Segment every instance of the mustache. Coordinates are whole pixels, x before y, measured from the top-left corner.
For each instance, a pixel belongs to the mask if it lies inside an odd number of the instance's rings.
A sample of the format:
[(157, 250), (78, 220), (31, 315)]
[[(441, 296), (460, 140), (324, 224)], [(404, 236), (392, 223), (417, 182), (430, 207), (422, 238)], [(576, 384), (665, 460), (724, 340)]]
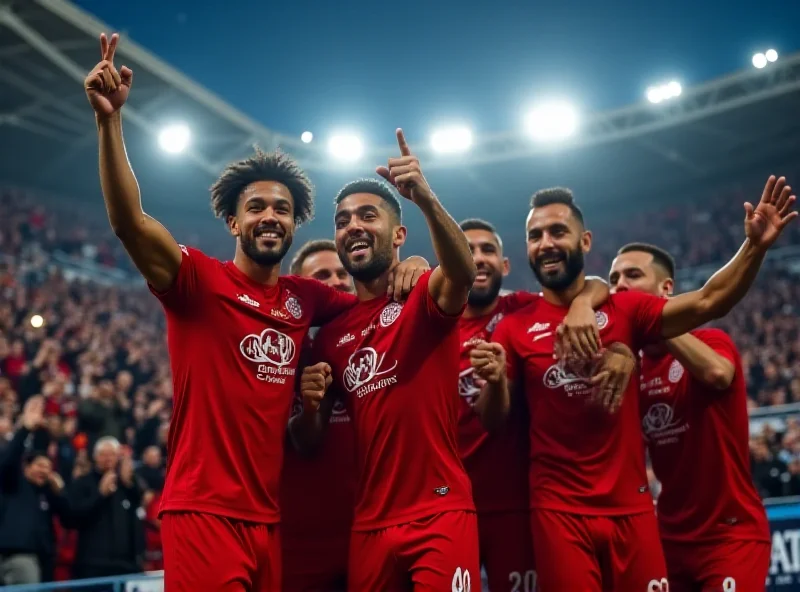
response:
[(257, 237), (268, 232), (274, 232), (281, 237), (285, 236), (286, 233), (282, 226), (278, 223), (264, 223), (258, 225), (253, 231), (253, 236), (257, 238)]

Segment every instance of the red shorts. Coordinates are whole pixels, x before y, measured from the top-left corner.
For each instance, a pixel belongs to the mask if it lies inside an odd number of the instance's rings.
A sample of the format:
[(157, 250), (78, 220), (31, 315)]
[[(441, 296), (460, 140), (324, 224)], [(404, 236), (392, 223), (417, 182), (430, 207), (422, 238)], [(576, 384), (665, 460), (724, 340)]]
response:
[(279, 528), (277, 524), (252, 523), (211, 514), (184, 512), (165, 512), (162, 517), (161, 527), (164, 563), (164, 584), (166, 592), (196, 592), (200, 590), (213, 590), (217, 592), (273, 592), (281, 588), (281, 549)]
[(378, 591), (387, 592), (450, 590), (480, 592), (481, 586), (480, 567), (478, 555), (478, 532), (476, 514), (464, 511), (451, 511), (432, 516), (421, 520), (373, 531), (353, 532), (351, 538), (348, 577), (348, 589), (352, 592)]
[(656, 517), (653, 512), (619, 516), (591, 516), (570, 514), (546, 510), (531, 510), (531, 528), (533, 540), (547, 542), (535, 545), (534, 552), (540, 590), (580, 590), (586, 592), (628, 591), (633, 592), (666, 592), (666, 570)]
[(495, 513), (478, 514), (480, 560), (486, 572), (490, 591), (511, 592), (535, 592), (537, 575), (534, 569), (532, 538), (530, 528), (530, 511), (523, 512)]
[(344, 592), (347, 588), (347, 570), (349, 539), (316, 539), (312, 536), (306, 537), (290, 537), (284, 532), (283, 541), (283, 563), (282, 576), (284, 592)]
[(663, 545), (669, 574), (670, 592), (764, 592), (771, 560), (771, 544), (763, 541), (734, 541), (711, 544), (673, 543), (664, 540)]

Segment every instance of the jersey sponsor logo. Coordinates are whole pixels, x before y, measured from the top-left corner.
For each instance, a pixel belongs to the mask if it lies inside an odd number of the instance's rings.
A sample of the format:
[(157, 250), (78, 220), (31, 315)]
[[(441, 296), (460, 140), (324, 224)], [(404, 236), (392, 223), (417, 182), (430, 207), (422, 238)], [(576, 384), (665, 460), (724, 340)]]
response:
[(546, 330), (550, 328), (550, 323), (541, 323), (537, 322), (527, 330), (527, 333), (541, 332)]
[(457, 567), (453, 576), (451, 590), (451, 592), (471, 592), (471, 578), (469, 570)]
[(602, 311), (597, 311), (595, 314), (596, 321), (597, 323), (598, 329), (602, 330), (608, 325), (609, 319), (606, 313)]
[(340, 347), (355, 340), (355, 336), (351, 333), (342, 336), (337, 343), (337, 347)]
[(588, 383), (588, 376), (579, 375), (565, 369), (560, 362), (551, 366), (545, 373), (543, 379), (543, 383), (547, 388), (554, 389), (563, 388), (568, 397), (579, 396), (587, 396), (591, 391), (592, 387)]
[(274, 308), (270, 310), (270, 314), (275, 317), (285, 320), (289, 320), (290, 316), (287, 312), (284, 311), (279, 309)]
[(646, 440), (657, 445), (663, 445), (677, 442), (680, 435), (686, 431), (689, 427), (688, 423), (683, 423), (681, 419), (676, 417), (674, 411), (673, 407), (666, 403), (654, 403), (648, 408), (642, 419), (642, 427), (644, 434)]
[(493, 316), (486, 326), (485, 330), (491, 334), (495, 329), (501, 320), (504, 318), (504, 314), (501, 311)]
[(458, 385), (460, 398), (461, 396), (469, 406), (473, 406), (477, 400), (480, 390), (475, 383), (474, 376), (474, 369), (471, 367), (460, 372)]
[(256, 308), (260, 308), (260, 303), (256, 301), (248, 295), (244, 294), (238, 294), (237, 297), (240, 301)]
[(401, 314), (403, 307), (402, 303), (392, 302), (385, 306), (380, 315), (380, 325), (385, 328), (393, 324)]
[(671, 363), (668, 373), (668, 380), (673, 383), (679, 382), (682, 377), (684, 373), (684, 368), (677, 359)]
[[(355, 392), (357, 397), (361, 398), (367, 394), (397, 383), (396, 375), (385, 376), (397, 367), (397, 360), (388, 368), (384, 367), (385, 354), (378, 354), (373, 347), (365, 347), (354, 352), (350, 357), (343, 374), (343, 383), (349, 392)], [(376, 378), (380, 379), (373, 382)]]
[(244, 357), (250, 361), (258, 364), (257, 373), (257, 378), (262, 381), (280, 384), (285, 384), (287, 376), (295, 375), (295, 369), (288, 367), (294, 359), (296, 347), (291, 337), (271, 328), (267, 328), (259, 335), (249, 334), (243, 338), (240, 344), (240, 351)]
[(287, 298), (285, 304), (285, 308), (294, 319), (300, 319), (302, 316), (302, 308), (298, 299), (294, 295)]

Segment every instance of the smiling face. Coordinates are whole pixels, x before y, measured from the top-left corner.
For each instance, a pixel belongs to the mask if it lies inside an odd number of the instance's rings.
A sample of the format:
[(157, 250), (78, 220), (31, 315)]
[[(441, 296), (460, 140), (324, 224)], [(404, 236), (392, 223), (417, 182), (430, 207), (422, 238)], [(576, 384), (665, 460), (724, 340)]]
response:
[(335, 217), (335, 240), (337, 251), (343, 265), (350, 275), (358, 281), (365, 282), (378, 278), (389, 270), (396, 259), (397, 250), (405, 242), (406, 228), (399, 225), (382, 198), (376, 195), (367, 193), (354, 193), (342, 199), (337, 206)]
[(561, 292), (570, 287), (584, 270), (584, 256), (591, 248), (591, 235), (575, 217), (567, 205), (557, 203), (531, 209), (527, 222), (527, 251), (530, 265), (537, 279), (542, 286), (555, 292)]
[(228, 221), (231, 233), (237, 237), (242, 250), (246, 256), (261, 266), (272, 266), (279, 264), (288, 251), (292, 243), (295, 228), (293, 200), (289, 189), (283, 184), (273, 181), (257, 181), (246, 186), (240, 195), (236, 216), (230, 217)]
[(464, 230), (477, 270), (477, 274), (468, 297), (468, 305), (478, 308), (482, 308), (494, 302), (498, 296), (502, 286), (503, 277), (507, 275), (510, 268), (508, 259), (502, 256), (502, 248), (496, 235), (491, 231), (480, 229)]
[(337, 290), (350, 293), (353, 292), (353, 286), (352, 279), (343, 265), (336, 251), (322, 250), (313, 253), (307, 256), (303, 261), (300, 271), (301, 276), (315, 279)]
[(665, 270), (656, 264), (652, 254), (642, 251), (629, 251), (619, 255), (613, 260), (609, 277), (609, 283), (612, 293), (622, 292), (630, 290), (643, 292), (664, 298), (672, 294), (675, 283)]

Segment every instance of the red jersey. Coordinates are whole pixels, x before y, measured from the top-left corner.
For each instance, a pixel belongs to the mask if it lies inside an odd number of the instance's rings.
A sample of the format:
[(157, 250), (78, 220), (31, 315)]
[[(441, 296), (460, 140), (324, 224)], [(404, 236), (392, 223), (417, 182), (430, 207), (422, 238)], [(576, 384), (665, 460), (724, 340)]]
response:
[[(568, 308), (554, 305), (541, 298), (516, 313), (506, 316), (494, 331), (493, 340), (503, 345), (507, 353), (510, 380), (524, 389), (530, 416), (530, 462), (529, 469), (530, 507), (588, 515), (621, 515), (652, 511), (653, 503), (648, 486), (639, 419), (637, 380), (631, 379), (619, 412), (612, 415), (597, 405), (586, 402), (593, 391), (586, 378), (566, 371), (554, 357), (555, 330), (567, 314)], [(643, 345), (661, 338), (661, 313), (666, 300), (642, 293), (626, 292), (613, 295), (596, 313), (602, 341), (607, 344), (621, 342), (637, 352)]]
[[(340, 541), (350, 536), (355, 498), (355, 446), (352, 422), (343, 401), (338, 398), (334, 404), (330, 420), (323, 443), (313, 456), (304, 456), (297, 453), (292, 445), (287, 446), (281, 482), (281, 535), (284, 542), (295, 537), (305, 539), (312, 537), (317, 541)], [(303, 407), (301, 394), (296, 393), (292, 409), (292, 416), (299, 414)], [(320, 503), (320, 492), (324, 492), (324, 503)], [(311, 338), (306, 341), (306, 348), (311, 348)], [(307, 361), (310, 352), (302, 357)]]
[(432, 271), (422, 276), (404, 304), (380, 297), (364, 302), (321, 329), (315, 338), (313, 360), (328, 362), (333, 370), (332, 395), (345, 398), (355, 428), (358, 483), (353, 530), (373, 530), (409, 522), (446, 511), (474, 511), (470, 481), (460, 461), (457, 442), (459, 350), (458, 315), (444, 315), (429, 294), (428, 283)]
[(172, 288), (158, 296), (166, 312), (168, 345), (174, 386), (173, 416), (168, 439), (167, 472), (160, 511), (189, 511), (210, 513), (253, 522), (270, 523), (279, 522), (278, 485), (283, 459), (284, 438), (292, 401), (300, 346), (310, 326), (322, 324), (356, 304), (356, 298), (328, 287), (315, 280), (282, 276), (274, 286), (265, 286), (250, 279), (230, 262), (223, 263), (182, 245), (182, 263)]
[(695, 379), (669, 352), (656, 358), (643, 354), (641, 358), (641, 387), (640, 404), (643, 433), (648, 445), (654, 472), (663, 485), (658, 502), (658, 518), (662, 539), (678, 542), (714, 542), (722, 539), (771, 541), (764, 507), (754, 486), (751, 474), (749, 446), (749, 425), (745, 379), (737, 349), (727, 334), (717, 329), (702, 329), (691, 333), (735, 366), (735, 375), (732, 384), (722, 392)]
[(461, 349), (460, 358), (459, 392), (461, 400), (459, 415), (459, 448), (463, 464), (471, 480), (475, 505), (478, 512), (503, 512), (527, 510), (529, 506), (528, 479), (528, 425), (525, 410), (516, 405), (505, 426), (492, 433), (486, 431), (472, 407), (481, 391), (475, 384), (469, 353), (478, 342), (491, 340), (492, 333), (504, 316), (514, 312), (540, 298), (538, 294), (519, 292), (501, 296), (495, 309), (487, 315), (460, 319), (459, 325)]

